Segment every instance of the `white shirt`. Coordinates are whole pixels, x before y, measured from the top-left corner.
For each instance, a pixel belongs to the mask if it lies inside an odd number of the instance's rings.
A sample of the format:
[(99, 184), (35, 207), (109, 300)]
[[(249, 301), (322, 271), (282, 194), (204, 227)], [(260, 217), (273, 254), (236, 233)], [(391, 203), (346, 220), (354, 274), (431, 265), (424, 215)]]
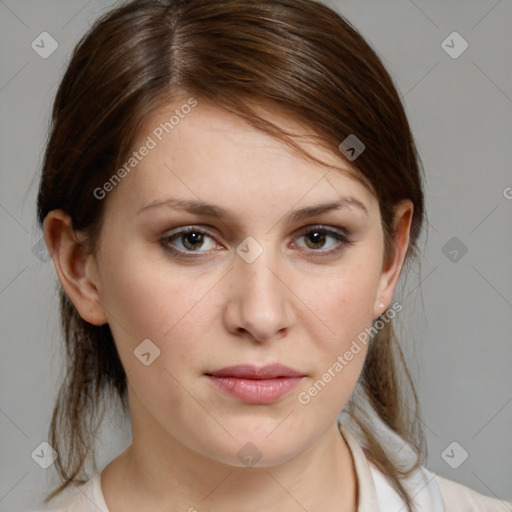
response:
[[(421, 465), (404, 483), (417, 507), (418, 512), (512, 512), (512, 504), (498, 499), (485, 496), (467, 487), (433, 473)], [(406, 512), (405, 503), (394, 490), (382, 472), (367, 458), (363, 449), (355, 437), (340, 423), (340, 430), (350, 450), (354, 463), (358, 488), (358, 512)], [(109, 512), (101, 487), (101, 470), (92, 476), (85, 484), (72, 486), (56, 497), (44, 508), (34, 512)]]

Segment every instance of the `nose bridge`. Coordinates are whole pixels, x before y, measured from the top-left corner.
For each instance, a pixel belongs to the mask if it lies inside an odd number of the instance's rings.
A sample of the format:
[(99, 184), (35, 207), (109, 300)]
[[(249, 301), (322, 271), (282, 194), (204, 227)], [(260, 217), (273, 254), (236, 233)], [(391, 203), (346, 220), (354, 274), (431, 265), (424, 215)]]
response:
[(281, 276), (282, 270), (279, 255), (271, 236), (257, 236), (257, 238), (249, 237), (242, 242), (237, 248), (237, 254), (232, 278), (237, 284), (232, 288), (236, 291), (230, 300), (236, 302), (236, 317), (237, 329), (244, 329), (260, 340), (271, 337), (289, 325), (290, 319), (289, 294)]
[(278, 256), (277, 251), (272, 242), (271, 236), (257, 235), (257, 239), (252, 237), (247, 237), (237, 248), (238, 260), (235, 265), (236, 269), (236, 273), (240, 276), (241, 282), (246, 288), (244, 295), (249, 298), (263, 298), (268, 301), (276, 299), (279, 292), (278, 280), (276, 276), (278, 269)]

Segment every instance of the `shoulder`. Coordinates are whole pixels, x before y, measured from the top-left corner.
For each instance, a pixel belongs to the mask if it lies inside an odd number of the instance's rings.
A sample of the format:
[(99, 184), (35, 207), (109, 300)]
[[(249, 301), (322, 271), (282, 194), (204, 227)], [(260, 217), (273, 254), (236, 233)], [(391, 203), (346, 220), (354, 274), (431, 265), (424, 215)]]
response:
[(91, 512), (91, 505), (95, 512), (108, 512), (101, 489), (100, 478), (100, 472), (93, 475), (88, 481), (77, 485), (73, 484), (46, 504), (35, 510), (31, 510), (26, 512)]
[[(461, 484), (443, 477), (433, 472), (423, 465), (416, 466), (417, 458), (417, 452), (400, 436), (389, 428), (366, 401), (362, 400), (363, 406), (381, 445), (399, 468), (417, 467), (400, 481), (416, 509), (421, 512), (512, 512), (512, 503), (495, 497), (487, 496)], [(366, 483), (367, 489), (374, 490), (378, 509), (374, 506), (362, 509), (366, 511), (388, 511), (405, 510), (407, 505), (394, 489), (388, 477), (381, 472), (373, 462), (369, 452), (364, 450), (365, 440), (358, 426), (346, 416), (344, 423), (340, 423), (340, 429), (353, 453), (356, 469), (368, 466), (370, 473), (361, 470), (358, 479)]]
[(462, 510), (466, 512), (512, 512), (512, 503), (508, 502), (481, 494), (474, 490), (461, 484), (443, 477), (436, 475), (435, 480), (440, 490), (442, 498), (445, 508), (445, 512), (458, 512)]
[[(424, 466), (420, 466), (407, 478), (401, 481), (412, 498), (412, 503), (419, 512), (512, 512), (512, 503), (498, 498), (484, 495), (464, 485), (440, 476), (434, 473)], [(370, 462), (374, 484), (382, 511), (402, 510), (406, 505), (392, 487), (390, 481)]]
[[(45, 503), (39, 505), (39, 508), (35, 509), (31, 509), (24, 512), (68, 512), (73, 506), (77, 498), (79, 492), (78, 487), (72, 489), (68, 488), (45, 504)], [(83, 488), (85, 484), (81, 484), (80, 488)]]

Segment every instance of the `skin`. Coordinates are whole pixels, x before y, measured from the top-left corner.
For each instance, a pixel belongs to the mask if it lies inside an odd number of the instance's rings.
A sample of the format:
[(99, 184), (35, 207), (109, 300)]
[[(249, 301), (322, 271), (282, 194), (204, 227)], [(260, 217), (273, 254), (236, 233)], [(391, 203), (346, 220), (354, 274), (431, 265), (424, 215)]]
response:
[[(267, 511), (298, 510), (355, 511), (357, 507), (357, 482), (350, 452), (336, 425), (336, 418), (350, 397), (364, 364), (365, 347), (305, 406), (298, 401), (298, 395), (316, 382), (361, 333), (390, 305), (408, 245), (413, 204), (404, 200), (396, 209), (393, 257), (386, 263), (383, 259), (384, 241), (377, 198), (348, 172), (325, 167), (303, 158), (281, 142), (253, 128), (239, 118), (199, 99), (197, 105), (108, 196), (97, 253), (88, 255), (76, 250), (79, 234), (72, 234), (69, 216), (61, 210), (51, 211), (44, 222), (44, 233), (60, 282), (83, 318), (96, 326), (109, 322), (127, 378), (133, 437), (131, 445), (103, 469), (101, 483), (110, 512), (152, 510)], [(262, 366), (276, 361), (306, 374), (298, 388), (270, 405), (247, 404), (217, 390), (204, 373), (243, 362)], [(140, 210), (153, 201), (171, 197), (201, 200), (232, 210), (234, 219), (223, 220), (165, 207)], [(288, 217), (295, 210), (348, 196), (358, 199), (367, 210), (351, 205), (296, 222)], [(183, 103), (178, 101), (151, 114), (134, 147), (138, 149), (153, 129)], [(306, 227), (320, 224), (335, 230), (345, 228), (350, 244), (342, 244), (327, 232), (322, 240), (304, 232)], [(147, 367), (133, 353), (144, 339), (151, 339), (161, 354)], [(250, 264), (237, 254), (236, 248), (250, 235), (264, 251)], [(183, 226), (198, 226), (210, 231), (202, 240), (180, 235), (165, 243), (161, 240)], [(305, 149), (335, 166), (349, 169), (341, 157), (303, 141)], [(256, 446), (262, 458), (249, 468), (236, 455), (248, 442)], [(273, 111), (272, 120), (286, 128), (301, 130), (301, 126)], [(172, 255), (165, 249), (166, 244), (182, 250), (198, 258)], [(327, 252), (338, 247), (342, 249), (328, 256)]]

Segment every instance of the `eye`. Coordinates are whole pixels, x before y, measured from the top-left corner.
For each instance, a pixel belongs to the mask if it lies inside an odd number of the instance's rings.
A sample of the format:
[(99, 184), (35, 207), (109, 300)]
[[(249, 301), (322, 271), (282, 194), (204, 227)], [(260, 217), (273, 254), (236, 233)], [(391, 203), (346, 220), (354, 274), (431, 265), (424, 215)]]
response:
[[(192, 226), (176, 231), (170, 235), (165, 237), (160, 240), (161, 244), (169, 251), (173, 253), (202, 252), (206, 252), (216, 247), (217, 245), (207, 231), (198, 227)], [(206, 250), (200, 250), (206, 246)], [(209, 239), (209, 243), (204, 243)]]
[[(174, 255), (193, 257), (199, 257), (205, 254), (192, 255), (193, 252), (200, 253), (205, 253), (219, 246), (210, 234), (205, 229), (195, 226), (188, 226), (175, 231), (162, 238), (160, 242), (164, 249)], [(295, 242), (291, 245), (303, 249), (308, 249), (316, 257), (333, 255), (352, 243), (347, 237), (345, 229), (333, 229), (320, 225), (309, 227), (301, 233), (298, 239), (305, 238), (305, 244), (300, 244)]]
[[(347, 237), (345, 230), (328, 228), (320, 225), (321, 226), (313, 226), (302, 232), (299, 238), (305, 238), (305, 245), (293, 244), (299, 247), (309, 249), (316, 253), (321, 253), (317, 255), (320, 256), (331, 255), (343, 249), (345, 245), (350, 245), (352, 242)], [(330, 238), (331, 243), (328, 242)]]

